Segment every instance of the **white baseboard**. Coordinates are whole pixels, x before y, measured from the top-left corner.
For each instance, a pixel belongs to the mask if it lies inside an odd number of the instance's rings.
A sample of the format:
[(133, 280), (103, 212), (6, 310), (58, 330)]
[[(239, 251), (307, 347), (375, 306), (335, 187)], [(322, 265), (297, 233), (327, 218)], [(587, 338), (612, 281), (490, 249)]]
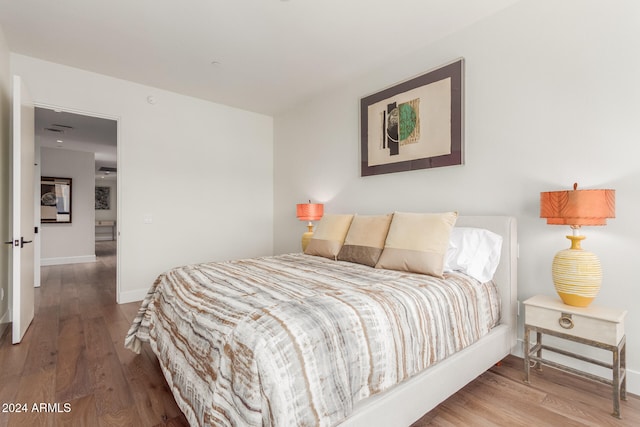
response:
[(41, 266), (61, 265), (66, 264), (87, 263), (92, 262), (96, 262), (96, 258), (95, 254), (91, 255), (80, 256), (68, 257), (44, 258), (41, 259)]
[(640, 371), (631, 370), (627, 369), (626, 373), (627, 377), (627, 390), (628, 392), (637, 396), (640, 396)]
[[(640, 396), (640, 371), (629, 369), (626, 370), (627, 382), (627, 391), (632, 394)], [(550, 359), (564, 364), (577, 369), (588, 369), (589, 364), (578, 361), (574, 359), (566, 358), (560, 358), (556, 357), (549, 357)], [(518, 338), (518, 343), (516, 351), (512, 351), (513, 355), (524, 358), (524, 341), (522, 338)], [(598, 372), (594, 371), (593, 374), (602, 375)], [(627, 354), (627, 362), (630, 360)], [(607, 363), (611, 363), (610, 359)], [(609, 369), (608, 373), (612, 373)]]
[(117, 295), (117, 300), (118, 304), (124, 304), (126, 303), (142, 301), (147, 294), (149, 289), (148, 288), (144, 289), (135, 290), (131, 291), (121, 292)]

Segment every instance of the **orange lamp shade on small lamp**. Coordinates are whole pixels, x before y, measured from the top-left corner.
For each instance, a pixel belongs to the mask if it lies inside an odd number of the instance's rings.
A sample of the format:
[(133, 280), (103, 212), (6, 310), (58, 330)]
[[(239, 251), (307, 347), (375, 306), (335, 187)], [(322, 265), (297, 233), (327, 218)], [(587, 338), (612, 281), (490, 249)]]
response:
[(547, 224), (558, 225), (569, 225), (573, 231), (572, 235), (565, 236), (571, 241), (571, 247), (560, 251), (555, 255), (552, 266), (552, 275), (555, 289), (565, 304), (580, 307), (586, 307), (593, 301), (600, 289), (602, 280), (602, 271), (600, 262), (596, 255), (581, 248), (580, 242), (586, 238), (580, 234), (581, 225), (589, 226), (606, 225), (606, 218), (615, 218), (615, 190), (606, 189), (600, 190), (578, 190), (576, 183), (572, 190), (545, 192), (540, 192), (540, 218), (547, 218)]
[(307, 246), (313, 235), (313, 225), (312, 221), (316, 221), (322, 218), (324, 211), (324, 204), (312, 204), (309, 200), (309, 203), (297, 204), (296, 215), (298, 219), (304, 221), (308, 221), (307, 228), (308, 226), (308, 231), (303, 234), (302, 239), (302, 246), (303, 252)]

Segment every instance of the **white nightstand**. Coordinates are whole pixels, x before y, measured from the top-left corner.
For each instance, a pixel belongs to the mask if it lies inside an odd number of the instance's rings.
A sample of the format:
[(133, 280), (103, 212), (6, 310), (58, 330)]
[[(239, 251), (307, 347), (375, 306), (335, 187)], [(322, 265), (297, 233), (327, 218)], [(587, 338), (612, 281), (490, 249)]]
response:
[[(606, 308), (593, 305), (585, 308), (564, 305), (560, 299), (546, 296), (535, 296), (525, 301), (525, 325), (524, 348), (525, 360), (524, 364), (525, 382), (529, 383), (529, 372), (531, 367), (541, 370), (541, 365), (546, 365), (593, 380), (613, 386), (613, 416), (620, 418), (620, 399), (626, 400), (626, 341), (624, 327), (625, 310)], [(612, 351), (612, 364), (608, 363), (554, 347), (542, 344), (542, 338), (545, 334), (606, 350)], [(611, 379), (605, 378), (557, 363), (543, 358), (543, 349), (613, 370)], [(536, 342), (531, 347), (530, 340), (531, 331), (536, 333)]]

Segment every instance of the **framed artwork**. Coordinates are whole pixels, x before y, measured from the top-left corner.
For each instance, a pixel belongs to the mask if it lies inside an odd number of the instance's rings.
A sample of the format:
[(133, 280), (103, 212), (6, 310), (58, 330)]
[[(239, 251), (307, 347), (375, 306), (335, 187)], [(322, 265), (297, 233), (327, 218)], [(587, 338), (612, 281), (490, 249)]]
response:
[(72, 178), (45, 177), (41, 177), (41, 197), (40, 201), (41, 209), (41, 223), (72, 223)]
[(95, 210), (110, 210), (110, 187), (95, 186)]
[(361, 127), (361, 176), (365, 176), (463, 164), (463, 106), (464, 60), (460, 59), (456, 61), (361, 99), (360, 111)]

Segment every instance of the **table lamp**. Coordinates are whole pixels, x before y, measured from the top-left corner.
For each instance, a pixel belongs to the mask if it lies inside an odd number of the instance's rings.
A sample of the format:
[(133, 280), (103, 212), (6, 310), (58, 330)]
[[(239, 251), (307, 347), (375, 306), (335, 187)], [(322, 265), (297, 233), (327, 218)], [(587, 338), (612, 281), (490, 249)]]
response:
[(580, 234), (580, 226), (606, 225), (606, 218), (615, 218), (615, 190), (606, 189), (600, 190), (579, 190), (576, 182), (572, 190), (544, 192), (540, 192), (540, 218), (547, 218), (547, 224), (560, 225), (569, 225), (573, 231), (572, 235), (565, 236), (571, 241), (571, 247), (560, 251), (555, 255), (552, 265), (552, 275), (555, 289), (565, 304), (580, 307), (586, 307), (593, 301), (600, 289), (602, 278), (602, 271), (600, 262), (596, 255), (582, 249), (580, 242), (586, 237)]
[(324, 209), (324, 204), (312, 204), (309, 200), (309, 203), (297, 204), (297, 211), (296, 215), (298, 219), (304, 221), (308, 221), (307, 228), (308, 226), (308, 231), (303, 234), (302, 239), (302, 246), (303, 252), (307, 246), (313, 235), (313, 225), (312, 221), (316, 221), (322, 218)]

